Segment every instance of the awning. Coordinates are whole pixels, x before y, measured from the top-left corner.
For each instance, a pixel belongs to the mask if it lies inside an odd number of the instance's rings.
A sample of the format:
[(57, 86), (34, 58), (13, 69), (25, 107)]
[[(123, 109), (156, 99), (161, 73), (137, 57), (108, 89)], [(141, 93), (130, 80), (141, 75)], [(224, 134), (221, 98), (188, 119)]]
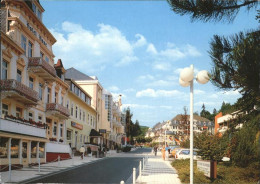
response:
[(91, 131), (89, 135), (91, 137), (102, 137), (102, 136), (99, 132), (94, 129), (91, 129)]

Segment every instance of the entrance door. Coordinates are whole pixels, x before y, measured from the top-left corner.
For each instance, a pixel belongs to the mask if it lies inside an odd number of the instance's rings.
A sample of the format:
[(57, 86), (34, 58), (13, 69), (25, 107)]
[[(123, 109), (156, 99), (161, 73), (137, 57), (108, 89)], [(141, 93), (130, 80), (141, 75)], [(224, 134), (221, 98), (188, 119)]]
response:
[(29, 150), (28, 146), (28, 142), (22, 142), (22, 160), (23, 166), (28, 166), (29, 160), (29, 156), (28, 152)]

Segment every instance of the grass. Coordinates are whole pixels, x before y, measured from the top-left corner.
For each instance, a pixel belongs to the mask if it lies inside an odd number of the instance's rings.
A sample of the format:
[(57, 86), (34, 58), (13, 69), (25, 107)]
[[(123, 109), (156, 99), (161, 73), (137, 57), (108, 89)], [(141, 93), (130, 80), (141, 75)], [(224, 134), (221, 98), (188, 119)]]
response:
[[(244, 184), (257, 183), (260, 179), (260, 168), (258, 163), (256, 162), (245, 168), (236, 167), (229, 164), (223, 163), (218, 163), (217, 168), (217, 177), (215, 180), (207, 178), (209, 177), (204, 176), (203, 172), (198, 171), (196, 161), (194, 161), (194, 183), (202, 183), (223, 184)], [(176, 160), (172, 162), (172, 165), (178, 172), (179, 177), (182, 183), (189, 183), (190, 173), (190, 169), (189, 165), (190, 163), (189, 159), (185, 159), (187, 160)]]

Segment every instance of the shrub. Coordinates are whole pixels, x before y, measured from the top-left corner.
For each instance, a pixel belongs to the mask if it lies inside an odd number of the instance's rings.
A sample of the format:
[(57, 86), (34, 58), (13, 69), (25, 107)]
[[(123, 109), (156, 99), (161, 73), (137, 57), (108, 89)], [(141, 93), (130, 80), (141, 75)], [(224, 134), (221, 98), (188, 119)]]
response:
[(131, 147), (125, 146), (127, 147), (123, 147), (122, 151), (124, 152), (128, 152), (131, 151)]

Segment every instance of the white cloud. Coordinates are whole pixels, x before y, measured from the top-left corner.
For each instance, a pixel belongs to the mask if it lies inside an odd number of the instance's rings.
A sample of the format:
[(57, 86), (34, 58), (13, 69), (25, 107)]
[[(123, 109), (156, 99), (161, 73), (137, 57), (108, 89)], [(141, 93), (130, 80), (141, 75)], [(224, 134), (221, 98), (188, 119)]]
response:
[(132, 88), (129, 88), (122, 91), (126, 92), (135, 92), (136, 90)]
[(132, 45), (137, 48), (137, 47), (141, 47), (147, 44), (147, 42), (144, 36), (140, 34), (136, 34), (135, 37), (139, 39)]
[(159, 109), (157, 108), (168, 109), (168, 110), (172, 109), (172, 106), (166, 106), (162, 105), (158, 106), (149, 105), (139, 104), (123, 104), (123, 106), (122, 104), (123, 108), (127, 108), (127, 107), (131, 108), (142, 109)]
[(140, 81), (153, 80), (154, 80), (154, 76), (153, 76), (149, 74), (147, 75), (143, 75), (138, 77), (137, 80)]
[(153, 44), (149, 44), (146, 50), (146, 52), (156, 55), (158, 53), (154, 45)]
[(171, 68), (171, 64), (170, 63), (162, 62), (155, 62), (153, 66), (154, 69), (164, 71), (169, 71)]
[(136, 93), (136, 97), (154, 97), (152, 98), (161, 97), (170, 97), (177, 96), (183, 94), (180, 91), (176, 90), (156, 90), (149, 88), (148, 89), (139, 91)]
[(173, 86), (175, 83), (171, 81), (161, 80), (154, 80), (153, 82), (147, 83), (147, 86), (156, 87), (162, 87)]
[(54, 29), (50, 29), (52, 33), (57, 40), (53, 47), (54, 52), (57, 57), (62, 59), (63, 63), (66, 67), (85, 68), (92, 72), (103, 69), (108, 66), (124, 66), (128, 64), (138, 60), (138, 57), (134, 53), (134, 47), (139, 47), (146, 43), (145, 37), (137, 33), (136, 37), (139, 39), (133, 43), (127, 39), (119, 29), (110, 25), (98, 24), (99, 30), (95, 33), (83, 28), (82, 25), (70, 22), (64, 21), (61, 27), (62, 31), (58, 31)]
[(115, 91), (113, 92), (119, 91), (119, 88), (116, 86), (111, 86), (108, 88), (110, 91)]
[(205, 91), (200, 90), (196, 89), (195, 88), (194, 93), (199, 95), (204, 94), (205, 94)]

